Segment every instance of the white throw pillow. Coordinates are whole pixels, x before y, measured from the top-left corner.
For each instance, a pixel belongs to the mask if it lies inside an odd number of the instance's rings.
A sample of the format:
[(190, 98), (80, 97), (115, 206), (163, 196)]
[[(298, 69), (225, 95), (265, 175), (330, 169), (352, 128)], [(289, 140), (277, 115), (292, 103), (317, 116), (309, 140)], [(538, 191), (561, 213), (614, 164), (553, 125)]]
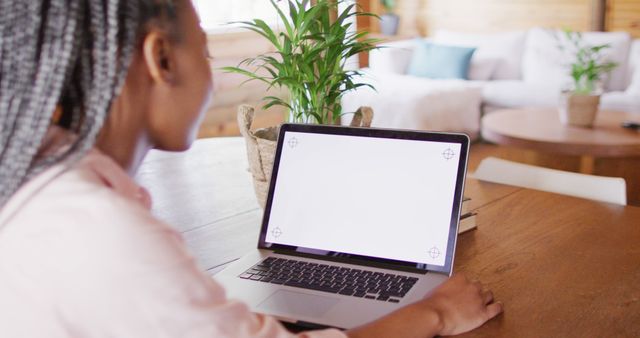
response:
[[(530, 30), (527, 37), (523, 59), (523, 78), (525, 82), (545, 85), (560, 89), (569, 87), (572, 82), (570, 75), (570, 64), (572, 60), (571, 56), (561, 50), (558, 45), (567, 43), (563, 31), (535, 28)], [(626, 85), (627, 60), (631, 39), (630, 34), (623, 32), (588, 32), (583, 34), (584, 41), (590, 45), (610, 44), (610, 48), (603, 50), (603, 54), (607, 60), (616, 62), (619, 66), (604, 79), (604, 87), (605, 91), (624, 90)]]
[(470, 62), (468, 76), (468, 80), (479, 81), (489, 81), (494, 73), (497, 67), (499, 60), (495, 58), (488, 58), (476, 55), (478, 51), (477, 48)]
[(513, 32), (489, 34), (473, 34), (444, 30), (437, 30), (433, 38), (433, 42), (444, 44), (477, 48), (471, 61), (469, 77), (471, 80), (486, 81), (490, 79), (507, 80), (512, 80), (521, 79), (521, 60), (526, 34), (525, 32)]
[(369, 52), (369, 67), (380, 73), (384, 73), (405, 74), (417, 43), (416, 39), (412, 39), (386, 43), (379, 46), (379, 49), (375, 49)]

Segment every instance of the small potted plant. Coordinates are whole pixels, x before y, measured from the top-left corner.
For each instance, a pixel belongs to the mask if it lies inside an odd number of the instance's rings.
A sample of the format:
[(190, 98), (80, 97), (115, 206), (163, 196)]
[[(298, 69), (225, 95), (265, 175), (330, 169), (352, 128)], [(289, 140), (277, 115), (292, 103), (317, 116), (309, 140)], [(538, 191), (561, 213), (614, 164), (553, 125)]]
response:
[(602, 55), (602, 51), (611, 47), (607, 44), (591, 46), (585, 43), (580, 32), (574, 32), (567, 29), (564, 33), (565, 41), (560, 46), (565, 52), (569, 52), (573, 60), (570, 66), (570, 75), (572, 79), (572, 88), (563, 92), (561, 98), (560, 109), (560, 120), (565, 124), (582, 127), (592, 127), (594, 121), (599, 107), (601, 88), (601, 83), (603, 76), (609, 73), (617, 67), (617, 63), (609, 61)]
[[(374, 49), (377, 40), (367, 38), (367, 32), (357, 32), (352, 22), (354, 17), (375, 15), (358, 11), (355, 4), (345, 6), (343, 10), (338, 10), (338, 6), (347, 3), (343, 0), (319, 0), (312, 4), (307, 0), (288, 0), (288, 16), (273, 0), (269, 0), (281, 21), (283, 26), (281, 31), (274, 30), (262, 20), (258, 19), (241, 23), (242, 27), (257, 33), (269, 41), (275, 47), (275, 53), (266, 54), (244, 60), (236, 67), (224, 67), (224, 71), (246, 75), (249, 81), (261, 81), (272, 87), (283, 89), (288, 93), (288, 97), (265, 96), (263, 110), (276, 105), (287, 107), (289, 122), (302, 123), (339, 124), (346, 113), (342, 111), (341, 99), (345, 93), (363, 86), (373, 87), (368, 84), (356, 82), (356, 78), (362, 75), (360, 71), (347, 69), (346, 64), (348, 59), (360, 53)], [(240, 130), (246, 141), (251, 173), (254, 180), (254, 187), (260, 204), (264, 206), (270, 179), (278, 132), (278, 126), (251, 131), (254, 112), (253, 107), (242, 105), (238, 111), (238, 121)], [(370, 126), (372, 113), (370, 108), (364, 107), (355, 112), (351, 125)]]
[(385, 9), (385, 13), (380, 16), (380, 26), (381, 32), (385, 35), (396, 35), (398, 30), (399, 22), (399, 16), (393, 13), (395, 5), (395, 0), (381, 0), (381, 3)]

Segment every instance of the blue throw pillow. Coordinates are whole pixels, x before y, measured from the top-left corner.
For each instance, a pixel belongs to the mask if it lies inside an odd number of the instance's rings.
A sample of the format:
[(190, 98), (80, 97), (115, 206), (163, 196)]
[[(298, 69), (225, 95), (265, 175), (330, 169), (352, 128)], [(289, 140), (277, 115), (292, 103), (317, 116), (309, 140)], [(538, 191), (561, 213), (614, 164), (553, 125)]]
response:
[(410, 75), (435, 79), (468, 79), (468, 73), (471, 58), (476, 49), (472, 48), (434, 44), (423, 40), (419, 40), (412, 56), (408, 70), (408, 74)]

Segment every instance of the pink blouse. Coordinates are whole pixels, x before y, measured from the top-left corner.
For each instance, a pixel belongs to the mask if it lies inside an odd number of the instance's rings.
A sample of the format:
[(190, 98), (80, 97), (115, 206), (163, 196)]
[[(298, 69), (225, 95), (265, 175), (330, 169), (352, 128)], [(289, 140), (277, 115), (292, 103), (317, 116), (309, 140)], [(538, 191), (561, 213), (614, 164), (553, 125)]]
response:
[[(153, 217), (150, 211), (150, 199), (146, 190), (139, 186), (112, 160), (97, 150), (93, 150), (69, 169), (63, 163), (49, 169), (24, 185), (0, 211), (0, 337), (287, 337), (293, 337), (274, 318), (251, 313), (246, 305), (226, 298), (224, 290), (198, 268), (179, 234), (169, 226)], [(338, 329), (305, 333), (303, 337), (346, 337)]]

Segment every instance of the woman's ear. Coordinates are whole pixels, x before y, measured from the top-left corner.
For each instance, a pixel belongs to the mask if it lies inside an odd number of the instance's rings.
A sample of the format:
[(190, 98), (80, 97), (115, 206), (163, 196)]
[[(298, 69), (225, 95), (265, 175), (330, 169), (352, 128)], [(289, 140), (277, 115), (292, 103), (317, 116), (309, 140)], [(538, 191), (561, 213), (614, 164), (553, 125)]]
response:
[(174, 54), (172, 49), (173, 47), (168, 37), (160, 31), (152, 31), (146, 35), (143, 41), (143, 58), (150, 76), (155, 83), (161, 84), (169, 84), (173, 83), (176, 77)]

